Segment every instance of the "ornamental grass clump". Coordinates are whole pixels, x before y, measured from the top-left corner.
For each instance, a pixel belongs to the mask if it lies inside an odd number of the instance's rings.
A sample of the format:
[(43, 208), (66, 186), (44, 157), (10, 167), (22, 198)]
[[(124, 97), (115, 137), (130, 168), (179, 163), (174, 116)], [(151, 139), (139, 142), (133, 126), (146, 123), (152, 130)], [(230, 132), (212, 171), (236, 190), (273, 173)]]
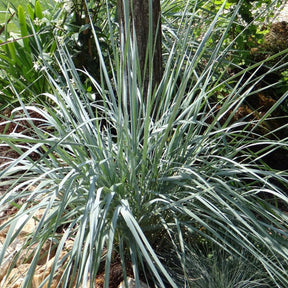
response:
[[(66, 47), (59, 44), (54, 58), (59, 69), (50, 69), (49, 62), (42, 68), (50, 84), (50, 93), (44, 94), (49, 104), (25, 105), (19, 95), (16, 123), (25, 119), (30, 126), (29, 133), (17, 132), (0, 136), (2, 145), (10, 146), (20, 154), (1, 166), (0, 178), (11, 187), (0, 198), (0, 212), (9, 204), (15, 206), (20, 199), (24, 199), (14, 215), (0, 225), (0, 230), (8, 229), (0, 254), (0, 264), (10, 244), (20, 235), (25, 223), (40, 211), (34, 232), (27, 238), (22, 250), (33, 247), (29, 268), (22, 282), (22, 287), (30, 287), (37, 269), (43, 245), (48, 242), (55, 248), (50, 274), (44, 277), (39, 287), (50, 287), (58, 272), (58, 287), (96, 287), (95, 280), (104, 270), (104, 287), (109, 287), (113, 264), (118, 261), (124, 280), (133, 275), (138, 288), (141, 279), (152, 287), (197, 287), (196, 279), (206, 280), (200, 269), (194, 269), (191, 255), (200, 249), (217, 247), (227, 259), (229, 254), (238, 263), (255, 264), (261, 271), (260, 286), (263, 274), (276, 287), (287, 287), (287, 235), (287, 172), (271, 168), (265, 161), (265, 157), (278, 150), (287, 151), (287, 138), (279, 139), (274, 135), (285, 129), (285, 125), (271, 131), (266, 127), (270, 116), (286, 97), (286, 92), (264, 115), (249, 114), (239, 118), (238, 113), (247, 97), (256, 94), (258, 84), (265, 75), (245, 78), (248, 68), (230, 77), (221, 69), (226, 65), (231, 46), (223, 44), (237, 11), (231, 16), (219, 36), (217, 22), (221, 15), (221, 10), (216, 14), (200, 39), (193, 39), (192, 27), (197, 19), (187, 6), (178, 23), (186, 28), (169, 47), (167, 38), (164, 76), (158, 88), (152, 91), (152, 82), (144, 96), (137, 57), (137, 48), (129, 43), (118, 45), (112, 37), (113, 53), (110, 57), (110, 67), (106, 66), (96, 33), (91, 26), (101, 65), (101, 81), (97, 82), (88, 72), (76, 69)], [(250, 274), (243, 274), (243, 279), (236, 273), (237, 281), (253, 281)], [(92, 84), (89, 93), (81, 81), (84, 77)], [(225, 86), (225, 95), (218, 100), (218, 89)], [(211, 48), (211, 42), (216, 32), (219, 37)], [(18, 265), (15, 260), (7, 272), (11, 273), (13, 266)], [(260, 67), (264, 61), (251, 68)], [(39, 155), (32, 159), (32, 153)]]

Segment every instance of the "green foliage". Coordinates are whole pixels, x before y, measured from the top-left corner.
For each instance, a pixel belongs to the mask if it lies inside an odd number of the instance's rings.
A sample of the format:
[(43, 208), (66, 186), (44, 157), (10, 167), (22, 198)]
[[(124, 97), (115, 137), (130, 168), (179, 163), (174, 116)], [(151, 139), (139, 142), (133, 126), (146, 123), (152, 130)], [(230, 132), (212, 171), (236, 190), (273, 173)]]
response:
[(223, 19), (219, 21), (219, 25), (226, 25), (225, 17), (229, 16), (237, 10), (237, 16), (229, 32), (229, 36), (227, 37), (228, 45), (232, 42), (235, 50), (234, 57), (238, 57), (239, 66), (240, 64), (250, 65), (253, 60), (251, 57), (251, 49), (258, 48), (263, 43), (265, 34), (269, 31), (263, 28), (271, 19), (274, 15), (275, 9), (281, 5), (283, 1), (277, 0), (275, 1), (271, 0), (267, 1), (259, 0), (249, 1), (251, 0), (230, 0), (226, 1), (222, 0), (211, 0), (213, 1), (208, 1), (205, 7), (212, 15), (216, 13), (213, 11), (218, 11), (222, 5), (226, 8), (225, 13), (223, 13)]
[[(287, 271), (288, 267), (287, 216), (280, 207), (287, 207), (288, 173), (269, 166), (265, 159), (281, 148), (282, 157), (288, 151), (287, 138), (278, 139), (273, 135), (286, 129), (287, 125), (267, 131), (265, 126), (271, 114), (287, 97), (287, 92), (266, 112), (259, 117), (236, 117), (246, 98), (254, 95), (254, 90), (265, 75), (257, 76), (254, 72), (242, 81), (251, 70), (262, 66), (263, 61), (232, 76), (223, 73), (224, 67), (233, 65), (233, 57), (227, 57), (237, 38), (227, 45), (226, 40), (236, 16), (226, 18), (226, 26), (223, 26), (221, 10), (212, 17), (201, 22), (197, 16), (198, 8), (194, 2), (166, 1), (163, 5), (165, 40), (165, 69), (163, 78), (157, 90), (143, 94), (136, 48), (128, 43), (119, 46), (114, 36), (111, 15), (107, 15), (111, 50), (102, 51), (98, 31), (90, 21), (89, 26), (99, 62), (99, 81), (90, 73), (76, 68), (67, 43), (58, 43), (52, 61), (41, 58), (49, 87), (45, 95), (53, 104), (28, 105), (22, 102), (17, 86), (14, 90), (21, 105), (13, 111), (15, 124), (25, 128), (10, 135), (0, 134), (1, 147), (10, 147), (19, 153), (18, 157), (0, 166), (0, 186), (10, 184), (10, 189), (0, 197), (0, 213), (8, 205), (20, 199), (26, 199), (9, 221), (0, 225), (0, 230), (10, 227), (0, 257), (1, 264), (6, 249), (21, 232), (23, 226), (14, 230), (19, 219), (25, 217), (23, 225), (41, 208), (43, 212), (33, 234), (27, 240), (26, 245), (31, 248), (31, 265), (23, 281), (23, 287), (29, 287), (44, 243), (51, 240), (56, 246), (56, 255), (51, 272), (41, 285), (50, 285), (61, 264), (63, 271), (59, 284), (68, 287), (95, 287), (94, 279), (101, 270), (105, 272), (105, 287), (109, 287), (110, 265), (119, 257), (124, 275), (131, 266), (137, 284), (140, 278), (153, 287), (192, 287), (200, 282), (191, 282), (191, 278), (201, 277), (203, 287), (207, 284), (202, 265), (219, 284), (241, 287), (240, 281), (253, 285), (250, 273), (241, 277), (227, 268), (227, 279), (218, 276), (225, 270), (213, 263), (224, 263), (237, 266), (244, 274), (243, 262), (257, 267), (261, 276), (266, 274), (270, 285), (288, 287)], [(202, 251), (204, 244), (210, 251), (200, 260), (191, 258), (198, 249)], [(220, 105), (214, 101), (219, 88), (226, 89)], [(202, 31), (194, 33), (195, 26), (200, 24)], [(66, 252), (65, 264), (60, 257), (61, 252)], [(5, 127), (10, 123), (7, 118), (0, 126)], [(73, 243), (69, 249), (64, 246), (68, 240)], [(39, 56), (45, 52), (39, 44)], [(201, 271), (194, 269), (194, 259)], [(81, 81), (89, 78), (89, 85)], [(61, 26), (56, 35), (62, 35)], [(279, 67), (270, 67), (271, 73)], [(35, 113), (40, 124), (35, 123)], [(108, 53), (110, 62), (105, 61)], [(91, 97), (95, 90), (97, 97)], [(260, 276), (257, 283), (262, 284)]]
[[(42, 65), (48, 61), (50, 66), (52, 57), (56, 47), (56, 42), (64, 44), (68, 47), (77, 68), (82, 69), (87, 69), (96, 79), (100, 74), (100, 69), (98, 56), (94, 52), (96, 48), (91, 33), (90, 16), (93, 23), (93, 28), (97, 30), (103, 52), (106, 53), (105, 62), (109, 62), (108, 56), (109, 48), (109, 36), (111, 32), (107, 24), (107, 18), (103, 16), (106, 8), (102, 1), (96, 4), (90, 0), (87, 10), (84, 1), (76, 1), (54, 3), (45, 10), (45, 16), (42, 7), (39, 1), (35, 1), (35, 4), (29, 3), (25, 9), (21, 6), (17, 7), (18, 13), (13, 18), (19, 30), (20, 35), (15, 36), (14, 31), (10, 32), (6, 23), (2, 45), (0, 47), (0, 66), (3, 72), (0, 76), (1, 85), (4, 89), (1, 94), (0, 101), (2, 108), (18, 101), (13, 89), (11, 90), (10, 82), (13, 82), (18, 91), (21, 91), (21, 97), (26, 103), (35, 101), (38, 102), (44, 99), (38, 96), (36, 100), (34, 96), (46, 92), (48, 88), (46, 79), (41, 70)], [(115, 19), (115, 12), (111, 11), (111, 18)], [(47, 3), (43, 6), (47, 8)], [(88, 84), (90, 90), (92, 86)]]
[(258, 21), (263, 22), (269, 18), (269, 17), (273, 17), (273, 12), (272, 8), (278, 7), (282, 4), (281, 0), (247, 0), (240, 0), (242, 1), (234, 0), (214, 0), (210, 2), (212, 2), (216, 9), (218, 9), (224, 4), (225, 9), (232, 9), (239, 4), (240, 4), (239, 15), (243, 21), (247, 24), (255, 20), (255, 10), (257, 11), (258, 10), (264, 7), (265, 7), (264, 13), (260, 13)]
[[(103, 52), (103, 55), (107, 55), (104, 58), (108, 65), (109, 61), (108, 56), (110, 47), (109, 43), (110, 39), (110, 34), (118, 30), (115, 22), (116, 5), (113, 0), (108, 2), (110, 16), (109, 14), (107, 20), (105, 1), (90, 1), (74, 0), (67, 3), (64, 2), (63, 8), (65, 23), (63, 26), (63, 31), (59, 31), (64, 38), (77, 68), (81, 69), (85, 69), (99, 81), (100, 69), (99, 59), (97, 53), (95, 53), (96, 47), (92, 35), (92, 29), (91, 25), (93, 25), (93, 29), (95, 29), (99, 38), (99, 43)], [(113, 25), (113, 30), (110, 29), (108, 23)]]
[[(18, 17), (21, 34), (22, 40), (24, 45), (24, 49), (25, 49), (27, 53), (31, 54), (29, 39), (26, 37), (29, 37), (29, 35), (27, 27), (25, 14), (24, 10), (22, 6), (19, 6), (18, 9)], [(31, 68), (31, 65), (30, 66)]]
[[(54, 49), (56, 44), (54, 39), (53, 28), (49, 19), (43, 17), (42, 9), (40, 4), (37, 0), (34, 7), (30, 2), (28, 8), (30, 17), (27, 17), (23, 7), (19, 5), (17, 13), (13, 19), (19, 28), (20, 36), (13, 32), (9, 32), (6, 26), (0, 48), (0, 69), (1, 67), (0, 81), (2, 89), (0, 100), (1, 105), (9, 105), (16, 101), (17, 102), (15, 91), (11, 86), (12, 83), (26, 103), (30, 101), (35, 101), (35, 96), (47, 91), (47, 82), (42, 72), (39, 68), (39, 63), (42, 58), (49, 58)], [(53, 17), (52, 12), (49, 16)], [(40, 53), (39, 46), (42, 48)]]

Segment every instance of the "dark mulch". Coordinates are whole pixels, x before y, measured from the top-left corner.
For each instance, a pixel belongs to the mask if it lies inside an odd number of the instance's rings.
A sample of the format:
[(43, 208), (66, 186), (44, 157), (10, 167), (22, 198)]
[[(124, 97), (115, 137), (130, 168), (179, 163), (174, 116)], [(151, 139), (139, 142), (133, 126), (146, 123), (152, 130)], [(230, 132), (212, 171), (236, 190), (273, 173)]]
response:
[[(19, 113), (12, 114), (12, 111), (8, 109), (0, 112), (0, 134), (8, 135), (12, 133), (20, 133), (24, 135), (31, 136), (33, 137), (33, 129), (30, 123), (26, 120), (24, 116)], [(0, 142), (0, 171), (6, 168), (9, 163), (20, 156), (19, 153), (14, 150), (10, 147), (9, 143), (5, 143), (5, 141)], [(41, 115), (33, 111), (30, 114), (30, 118), (35, 119), (32, 123), (36, 126), (43, 124)], [(0, 194), (5, 193), (10, 187), (7, 185), (0, 185)], [(33, 160), (39, 159), (39, 155), (34, 152), (28, 156)], [(24, 142), (20, 144), (25, 144)], [(3, 182), (5, 179), (2, 179)]]
[[(8, 135), (12, 133), (20, 133), (24, 135), (31, 136), (33, 137), (34, 133), (33, 132), (33, 128), (29, 122), (29, 121), (25, 120), (25, 116), (21, 115), (18, 113), (12, 115), (12, 112), (7, 109), (1, 113), (0, 118), (0, 134)], [(0, 166), (6, 162), (19, 157), (19, 153), (10, 148), (8, 143), (0, 143)], [(30, 118), (36, 120), (33, 120), (33, 125), (38, 126), (43, 125), (43, 120), (41, 122), (42, 116), (36, 112), (32, 111), (30, 114)], [(32, 153), (29, 157), (36, 160), (38, 156), (37, 153)]]

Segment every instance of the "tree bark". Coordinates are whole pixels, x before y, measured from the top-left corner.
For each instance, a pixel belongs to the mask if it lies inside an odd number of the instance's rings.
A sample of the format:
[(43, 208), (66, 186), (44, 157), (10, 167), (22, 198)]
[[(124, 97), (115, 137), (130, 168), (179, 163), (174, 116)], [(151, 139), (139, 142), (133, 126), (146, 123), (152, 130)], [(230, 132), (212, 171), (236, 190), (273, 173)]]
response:
[[(149, 74), (151, 70), (153, 71), (152, 84), (152, 90), (161, 82), (163, 71), (162, 64), (161, 33), (161, 11), (160, 0), (118, 0), (118, 12), (120, 28), (124, 30), (125, 40), (128, 33), (127, 33), (126, 29), (130, 29), (131, 35), (135, 34), (137, 39), (130, 39), (136, 42), (138, 49), (138, 53), (142, 82), (144, 86), (143, 92), (145, 97), (148, 89), (149, 79)], [(129, 15), (125, 17), (124, 7), (128, 7)], [(129, 19), (129, 23), (125, 23), (125, 18)], [(152, 9), (152, 14), (148, 11)]]

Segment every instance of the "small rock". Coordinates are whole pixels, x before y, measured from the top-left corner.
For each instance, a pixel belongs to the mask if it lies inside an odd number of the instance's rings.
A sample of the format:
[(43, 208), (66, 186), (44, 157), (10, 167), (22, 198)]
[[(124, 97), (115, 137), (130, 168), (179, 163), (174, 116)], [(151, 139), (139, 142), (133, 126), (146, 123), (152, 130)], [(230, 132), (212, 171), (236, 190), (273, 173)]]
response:
[[(5, 252), (3, 260), (1, 264), (0, 265), (0, 281), (5, 277), (6, 273), (8, 270), (12, 261), (13, 261), (14, 256), (20, 251), (23, 244), (22, 243), (18, 238), (16, 238), (7, 249)], [(0, 239), (0, 253), (1, 253), (3, 248), (3, 244), (1, 243), (4, 243), (5, 239)]]
[(136, 287), (136, 283), (134, 279), (129, 277), (127, 279), (128, 285), (127, 287), (125, 286), (125, 282), (123, 280), (118, 287), (119, 288), (145, 288), (149, 288), (149, 286), (141, 281), (140, 282), (140, 286)]
[(25, 277), (30, 266), (29, 264), (23, 264), (18, 267), (12, 269), (8, 276), (6, 274), (5, 276), (2, 280), (0, 286), (2, 288), (18, 288), (22, 287), (23, 280)]
[[(55, 259), (54, 257), (48, 261), (45, 265), (38, 265), (34, 274), (32, 282), (32, 288), (38, 288), (44, 279), (51, 275), (52, 266), (54, 265)], [(63, 263), (62, 267), (59, 268), (53, 276), (53, 279), (51, 284), (49, 288), (54, 288), (58, 287), (65, 265)], [(65, 257), (66, 253), (64, 250), (60, 255), (58, 261), (59, 261)], [(41, 287), (46, 288), (48, 287), (48, 283), (49, 282), (47, 282)]]

